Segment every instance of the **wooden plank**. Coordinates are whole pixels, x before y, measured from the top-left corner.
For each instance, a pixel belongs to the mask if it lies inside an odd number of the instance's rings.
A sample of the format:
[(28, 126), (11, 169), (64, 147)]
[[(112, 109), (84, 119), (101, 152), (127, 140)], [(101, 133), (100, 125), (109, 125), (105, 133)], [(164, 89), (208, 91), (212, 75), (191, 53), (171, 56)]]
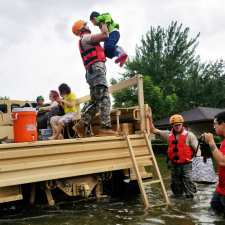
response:
[(19, 195), (6, 196), (0, 197), (0, 203), (10, 202), (13, 201), (22, 200), (23, 198), (22, 194), (17, 194)]
[(133, 168), (135, 172), (137, 179), (140, 191), (141, 192), (144, 203), (146, 209), (149, 208), (149, 203), (147, 195), (145, 191), (144, 186), (142, 180), (142, 178), (139, 171), (137, 159), (136, 160), (135, 154), (128, 135), (127, 134), (126, 138), (129, 149), (131, 159), (132, 159)]
[(170, 201), (168, 197), (164, 183), (159, 169), (154, 153), (152, 147), (151, 143), (151, 139), (149, 139), (147, 134), (145, 131), (144, 136), (145, 134), (145, 140), (148, 147), (149, 152), (152, 157), (153, 161), (153, 165), (156, 171), (156, 173), (160, 181), (160, 183), (163, 194), (165, 200), (168, 205), (170, 204)]
[[(61, 141), (57, 142), (55, 141), (49, 145), (48, 141), (44, 144), (20, 144), (19, 148), (11, 147), (13, 148), (6, 148), (6, 146), (0, 150), (0, 187), (22, 184), (54, 179), (58, 179), (66, 177), (78, 176), (102, 172), (131, 168), (132, 166), (127, 147), (126, 141), (121, 137), (96, 137), (94, 138), (89, 138)], [(143, 135), (131, 135), (132, 141), (134, 144), (134, 150), (138, 157), (138, 162), (143, 165), (151, 165), (152, 163), (151, 159), (147, 150)]]
[(144, 99), (143, 84), (143, 78), (142, 76), (138, 76), (138, 100), (140, 112), (140, 125), (141, 131), (144, 131), (146, 129), (145, 116), (145, 110)]
[[(115, 140), (113, 141), (89, 142), (84, 143), (86, 144), (80, 143), (72, 143), (64, 144), (39, 146), (35, 146), (31, 147), (31, 146), (21, 148), (17, 150), (8, 148), (6, 149), (1, 149), (0, 152), (0, 159), (9, 159), (25, 157), (33, 157), (45, 155), (49, 155), (64, 154), (74, 152), (79, 152), (92, 151), (108, 149), (125, 148), (127, 148), (125, 140)], [(134, 139), (134, 146), (144, 146), (146, 142), (142, 139)]]
[(46, 188), (45, 187), (45, 192), (47, 199), (48, 203), (50, 206), (54, 206), (55, 204), (55, 202), (52, 195), (51, 190), (50, 190)]
[[(10, 125), (1, 125), (0, 123), (0, 137), (8, 136), (6, 137), (9, 139), (13, 139), (14, 138), (13, 133), (13, 127)], [(1, 117), (0, 119), (1, 121)]]
[(23, 197), (21, 193), (21, 190), (19, 186), (12, 186), (8, 187), (1, 187), (0, 190), (0, 203), (8, 202), (13, 201), (19, 200), (23, 199)]
[[(78, 163), (96, 161), (104, 160), (108, 159), (129, 158), (129, 154), (128, 149), (118, 149), (114, 150), (106, 149), (108, 150), (100, 151), (94, 151), (90, 153), (85, 152), (85, 153), (80, 152), (76, 153), (57, 155), (38, 157), (24, 158), (9, 160), (0, 160), (0, 175), (4, 172), (16, 170), (21, 170), (53, 166), (71, 164)], [(148, 151), (145, 146), (140, 148), (136, 148), (135, 152), (137, 156), (144, 156), (149, 155)]]
[[(122, 81), (117, 84), (113, 85), (109, 87), (109, 93), (111, 93), (111, 94), (122, 90), (123, 89), (136, 85), (137, 85), (137, 80), (138, 80), (136, 76), (133, 77), (127, 80)], [(83, 97), (82, 97), (78, 99), (77, 100), (76, 104), (79, 104), (84, 103), (90, 100), (90, 96), (88, 95)]]
[(151, 110), (151, 108), (147, 105), (149, 104), (145, 104), (145, 125), (147, 134), (150, 135), (150, 121), (148, 117), (147, 119), (147, 113), (151, 114), (150, 115), (150, 118), (152, 113)]
[[(62, 144), (64, 145), (66, 144), (81, 143), (94, 142), (105, 141), (103, 142), (109, 141), (120, 140), (124, 141), (124, 138), (121, 136), (104, 136), (100, 137), (96, 137), (78, 138), (70, 139), (56, 140), (38, 141), (32, 142), (14, 143), (1, 144), (0, 147), (0, 151), (7, 149), (14, 149), (18, 150), (21, 148), (30, 147), (34, 148), (32, 147), (39, 146), (37, 147), (46, 146), (58, 145)], [(130, 135), (130, 138), (133, 139), (139, 139), (143, 138), (143, 135), (138, 134), (137, 134)]]
[[(21, 170), (17, 171), (0, 173), (0, 187), (10, 186), (19, 184), (30, 183), (47, 180), (64, 178), (69, 177), (78, 176), (97, 173), (117, 170), (131, 168), (132, 164), (130, 158), (120, 158), (118, 159), (107, 159), (103, 161), (97, 161), (81, 163), (66, 165), (60, 166), (46, 167), (27, 170)], [(144, 166), (151, 165), (152, 163), (151, 159), (149, 159), (149, 154), (148, 156), (137, 159), (138, 164)]]
[(137, 76), (135, 76), (131, 78), (130, 79), (121, 81), (118, 83), (109, 87), (109, 92), (111, 93), (115, 93), (124, 89), (130, 87), (137, 85), (138, 80)]

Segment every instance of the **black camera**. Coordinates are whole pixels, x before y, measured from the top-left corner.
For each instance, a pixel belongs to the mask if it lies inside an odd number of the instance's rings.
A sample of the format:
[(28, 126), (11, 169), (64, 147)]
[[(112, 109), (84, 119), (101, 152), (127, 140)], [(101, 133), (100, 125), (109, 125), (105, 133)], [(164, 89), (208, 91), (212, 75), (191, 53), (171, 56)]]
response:
[(203, 158), (204, 163), (206, 163), (207, 159), (207, 158), (211, 158), (212, 156), (211, 150), (209, 145), (205, 142), (205, 138), (202, 134), (198, 139), (198, 145), (196, 153), (197, 152), (200, 145), (201, 155)]

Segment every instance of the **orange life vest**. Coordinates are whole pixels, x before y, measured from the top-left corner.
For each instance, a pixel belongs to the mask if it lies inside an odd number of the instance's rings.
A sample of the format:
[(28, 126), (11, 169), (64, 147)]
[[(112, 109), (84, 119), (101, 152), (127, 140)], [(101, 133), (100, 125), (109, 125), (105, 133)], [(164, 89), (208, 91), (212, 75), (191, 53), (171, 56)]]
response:
[(85, 51), (81, 43), (81, 39), (79, 42), (79, 46), (80, 52), (83, 62), (84, 65), (87, 71), (90, 67), (90, 66), (96, 62), (105, 62), (106, 60), (105, 54), (103, 49), (100, 44), (92, 45), (94, 46), (87, 49)]
[(184, 129), (183, 130), (179, 136), (178, 141), (176, 138), (172, 129), (171, 131), (168, 138), (168, 157), (171, 161), (172, 163), (179, 164), (184, 164), (190, 162), (193, 156), (193, 151), (191, 147), (186, 144), (187, 134), (188, 136), (188, 131)]

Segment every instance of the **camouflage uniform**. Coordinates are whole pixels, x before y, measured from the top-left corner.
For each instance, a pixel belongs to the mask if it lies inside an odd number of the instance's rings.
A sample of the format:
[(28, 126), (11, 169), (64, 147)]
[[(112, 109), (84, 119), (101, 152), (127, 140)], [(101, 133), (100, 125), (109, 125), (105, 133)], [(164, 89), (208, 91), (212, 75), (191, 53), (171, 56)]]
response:
[[(97, 62), (93, 64), (92, 64), (90, 69), (86, 71), (86, 80), (89, 85), (90, 89), (90, 93), (91, 101), (86, 105), (81, 117), (81, 122), (82, 122), (87, 126), (90, 124), (93, 117), (96, 113), (96, 112), (100, 112), (101, 126), (103, 128), (111, 128), (110, 110), (111, 104), (109, 95), (107, 82), (106, 77), (106, 71), (105, 62)], [(90, 42), (90, 35), (85, 35), (81, 40), (82, 45), (84, 49), (87, 48), (91, 48), (89, 47), (93, 45)]]
[(83, 124), (88, 125), (90, 124), (93, 117), (99, 110), (100, 114), (101, 128), (111, 128), (110, 109), (111, 104), (108, 89), (108, 87), (102, 84), (98, 84), (100, 85), (90, 86), (90, 91), (91, 101), (85, 107), (83, 110), (81, 120), (85, 123)]

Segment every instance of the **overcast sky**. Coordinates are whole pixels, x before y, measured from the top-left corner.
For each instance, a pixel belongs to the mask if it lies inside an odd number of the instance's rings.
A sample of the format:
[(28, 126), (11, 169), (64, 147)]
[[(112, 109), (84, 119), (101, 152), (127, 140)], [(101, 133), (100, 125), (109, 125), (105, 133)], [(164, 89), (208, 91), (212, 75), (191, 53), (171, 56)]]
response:
[[(89, 90), (85, 80), (85, 73), (79, 53), (78, 46), (78, 38), (72, 34), (71, 29), (73, 22), (79, 19), (89, 20), (89, 15), (93, 10), (101, 12), (110, 12), (116, 22), (120, 23), (121, 38), (119, 44), (125, 48), (130, 57), (134, 56), (136, 45), (139, 45), (141, 37), (149, 30), (150, 26), (162, 26), (166, 27), (170, 24), (172, 20), (176, 20), (186, 26), (190, 27), (192, 36), (200, 32), (199, 45), (196, 52), (201, 56), (202, 61), (221, 59), (225, 59), (225, 0), (132, 0), (128, 1), (114, 0), (100, 0), (96, 1), (84, 0), (0, 0), (0, 96), (7, 96), (13, 99), (27, 99), (31, 100), (35, 99), (37, 95), (43, 95), (47, 100), (49, 91), (56, 88), (63, 82), (68, 83), (71, 87), (78, 97), (89, 94)], [(114, 60), (107, 60), (107, 77), (109, 81), (111, 77), (118, 78), (123, 71), (118, 65), (114, 64)], [(89, 23), (90, 27), (95, 32), (99, 31)]]

